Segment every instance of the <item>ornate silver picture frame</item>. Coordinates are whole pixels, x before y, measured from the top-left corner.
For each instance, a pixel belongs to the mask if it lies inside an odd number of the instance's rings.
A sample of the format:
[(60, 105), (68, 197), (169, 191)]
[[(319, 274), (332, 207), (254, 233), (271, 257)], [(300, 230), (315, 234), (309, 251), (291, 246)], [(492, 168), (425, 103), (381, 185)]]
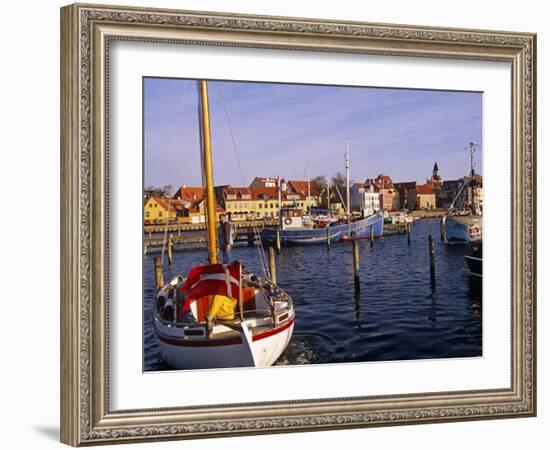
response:
[[(268, 433), (295, 432), (360, 427), (535, 416), (536, 409), (536, 35), (528, 33), (456, 29), (273, 17), (76, 4), (61, 8), (61, 441), (72, 446), (174, 439), (186, 439)], [(492, 389), (327, 398), (295, 399), (234, 404), (192, 405), (124, 410), (113, 410), (111, 403), (109, 337), (109, 194), (109, 61), (111, 45), (117, 41), (153, 42), (166, 45), (180, 44), (364, 55), (405, 56), (424, 60), (429, 58), (469, 61), (492, 61), (509, 63), (511, 68), (511, 179), (511, 282), (511, 300), (503, 302), (503, 307), (510, 307), (511, 327), (510, 387)]]

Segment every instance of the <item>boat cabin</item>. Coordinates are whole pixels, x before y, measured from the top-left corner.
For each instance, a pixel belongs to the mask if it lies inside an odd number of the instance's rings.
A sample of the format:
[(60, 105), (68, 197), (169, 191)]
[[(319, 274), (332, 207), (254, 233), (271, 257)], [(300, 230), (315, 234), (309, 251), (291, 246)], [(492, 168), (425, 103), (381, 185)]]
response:
[(281, 216), (281, 230), (303, 229), (306, 225), (304, 222), (304, 211), (299, 208), (281, 208), (280, 214)]

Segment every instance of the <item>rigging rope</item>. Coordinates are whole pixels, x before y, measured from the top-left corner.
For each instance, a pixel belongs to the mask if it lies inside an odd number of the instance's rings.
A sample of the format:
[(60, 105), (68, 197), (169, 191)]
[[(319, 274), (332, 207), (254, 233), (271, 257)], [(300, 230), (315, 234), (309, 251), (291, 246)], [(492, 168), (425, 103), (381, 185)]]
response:
[[(241, 180), (241, 184), (245, 186), (244, 175), (241, 163), (238, 147), (236, 142), (235, 135), (232, 125), (224, 91), (223, 84), (219, 83), (222, 101), (227, 122), (231, 138), (232, 145), (235, 155)], [(252, 221), (252, 228), (254, 233), (255, 239), (258, 243), (258, 251), (261, 269), (263, 274), (266, 278), (269, 278), (268, 264), (267, 259), (261, 238), (260, 230), (258, 228), (255, 224), (255, 216)]]
[[(169, 218), (169, 210), (166, 218), (166, 222), (164, 231), (163, 238), (161, 253), (161, 261), (164, 261), (164, 255), (167, 242), (167, 238)], [(184, 107), (185, 93), (187, 85), (187, 80), (183, 80), (182, 99), (181, 103), (179, 103), (181, 110), (182, 116), (184, 113)], [(176, 171), (176, 164), (172, 164), (171, 167), (173, 178), (171, 179), (177, 179), (175, 171)], [(171, 206), (168, 202), (169, 208)], [(176, 216), (177, 218), (177, 213)]]

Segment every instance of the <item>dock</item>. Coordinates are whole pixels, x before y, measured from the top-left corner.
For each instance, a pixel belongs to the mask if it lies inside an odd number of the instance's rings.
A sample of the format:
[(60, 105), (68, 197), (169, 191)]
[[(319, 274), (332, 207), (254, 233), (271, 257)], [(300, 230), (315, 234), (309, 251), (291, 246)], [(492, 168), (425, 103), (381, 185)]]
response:
[[(165, 229), (169, 233), (177, 233), (193, 231), (206, 231), (206, 223), (186, 223), (164, 224), (159, 223), (159, 224), (144, 225), (144, 234), (160, 233), (164, 233)], [(268, 219), (249, 221), (232, 221), (231, 223), (237, 230), (244, 229), (248, 229), (253, 230), (254, 228), (259, 229), (266, 227), (274, 227), (279, 224), (279, 220), (274, 218), (272, 219)]]
[[(189, 235), (174, 235), (168, 232), (166, 242), (163, 236), (149, 237), (145, 237), (143, 242), (144, 254), (145, 255), (151, 252), (160, 251), (164, 244), (167, 249), (170, 245), (172, 251), (202, 249), (206, 248), (207, 242), (206, 232)], [(245, 243), (249, 246), (255, 246), (259, 237), (252, 228), (236, 228), (234, 239), (234, 244)]]
[(389, 224), (384, 224), (383, 233), (384, 236), (391, 235), (402, 234), (406, 234), (407, 232), (408, 226), (409, 224), (405, 222), (399, 222), (401, 223)]

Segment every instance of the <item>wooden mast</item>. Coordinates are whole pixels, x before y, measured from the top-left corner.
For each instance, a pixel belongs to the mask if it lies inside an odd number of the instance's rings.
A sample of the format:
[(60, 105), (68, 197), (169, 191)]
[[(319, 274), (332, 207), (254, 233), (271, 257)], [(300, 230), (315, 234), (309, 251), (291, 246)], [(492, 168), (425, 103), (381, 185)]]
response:
[(216, 214), (212, 159), (211, 146), (210, 120), (207, 82), (204, 80), (199, 81), (199, 96), (202, 143), (203, 145), (202, 154), (205, 193), (206, 203), (207, 236), (208, 244), (208, 252), (210, 264), (216, 264), (218, 260), (217, 231)]

